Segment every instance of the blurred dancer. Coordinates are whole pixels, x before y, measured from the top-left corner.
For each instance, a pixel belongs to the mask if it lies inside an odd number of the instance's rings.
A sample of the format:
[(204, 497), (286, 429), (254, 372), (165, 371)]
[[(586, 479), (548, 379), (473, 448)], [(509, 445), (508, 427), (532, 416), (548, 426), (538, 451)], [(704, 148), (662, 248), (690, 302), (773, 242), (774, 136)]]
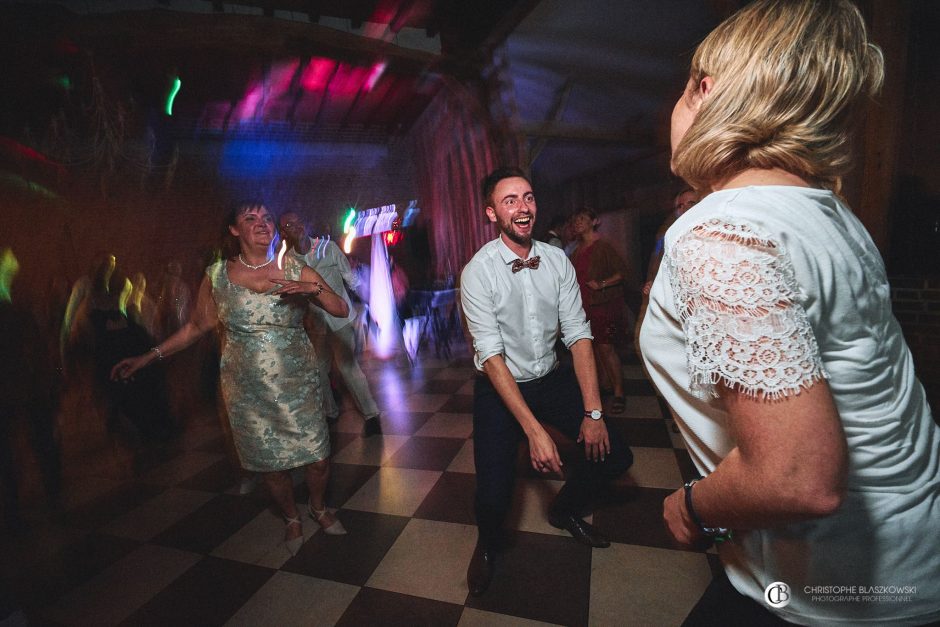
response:
[(332, 359), (345, 385), (365, 419), (363, 434), (367, 437), (381, 433), (380, 413), (369, 387), (368, 382), (356, 359), (356, 333), (354, 323), (356, 315), (346, 288), (355, 291), (359, 285), (358, 275), (352, 272), (349, 262), (342, 250), (327, 236), (310, 237), (306, 225), (301, 217), (293, 212), (287, 212), (280, 217), (279, 223), (282, 236), (290, 247), (291, 252), (320, 274), (326, 282), (348, 305), (348, 313), (343, 316), (335, 316), (317, 307), (312, 307), (309, 312), (312, 319), (308, 330), (316, 352), (317, 367), (324, 386), (324, 410), (329, 420), (338, 418), (339, 410), (326, 385)]

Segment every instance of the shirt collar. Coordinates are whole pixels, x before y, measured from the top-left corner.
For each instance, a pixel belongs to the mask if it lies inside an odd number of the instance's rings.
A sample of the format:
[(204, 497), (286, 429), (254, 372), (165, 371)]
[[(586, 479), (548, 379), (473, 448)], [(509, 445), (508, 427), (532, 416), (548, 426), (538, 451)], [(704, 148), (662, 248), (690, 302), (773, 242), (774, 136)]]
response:
[[(503, 263), (510, 264), (517, 259), (521, 258), (507, 246), (500, 235), (497, 239), (497, 254)], [(538, 255), (537, 248), (539, 242), (533, 239), (528, 258)]]

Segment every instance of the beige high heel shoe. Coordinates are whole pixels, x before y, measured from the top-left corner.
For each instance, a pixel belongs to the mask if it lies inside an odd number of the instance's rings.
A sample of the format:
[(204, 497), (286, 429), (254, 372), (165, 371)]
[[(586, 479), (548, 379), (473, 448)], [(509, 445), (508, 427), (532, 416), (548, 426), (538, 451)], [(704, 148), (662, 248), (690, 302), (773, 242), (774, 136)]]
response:
[[(304, 542), (304, 538), (302, 534), (299, 536), (285, 541), (285, 546), (292, 556), (296, 556)], [(295, 524), (302, 528), (302, 521), (298, 518), (293, 518), (285, 517), (284, 519), (287, 527)]]
[(324, 507), (323, 511), (314, 509), (312, 505), (308, 503), (308, 512), (311, 518), (318, 523), (326, 534), (331, 535), (346, 535), (347, 531), (339, 520), (338, 518), (334, 518), (334, 522), (328, 526), (325, 527), (321, 519), (329, 511)]

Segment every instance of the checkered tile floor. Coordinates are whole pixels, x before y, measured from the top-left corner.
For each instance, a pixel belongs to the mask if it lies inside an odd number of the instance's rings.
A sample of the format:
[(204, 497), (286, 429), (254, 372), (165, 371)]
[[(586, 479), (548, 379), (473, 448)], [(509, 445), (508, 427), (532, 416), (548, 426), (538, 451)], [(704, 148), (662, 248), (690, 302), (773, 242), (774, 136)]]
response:
[[(539, 625), (678, 625), (701, 595), (718, 565), (713, 554), (672, 549), (661, 522), (661, 500), (693, 473), (691, 461), (638, 364), (626, 364), (627, 412), (609, 419), (610, 426), (623, 431), (635, 454), (635, 465), (593, 514), (593, 522), (614, 540), (610, 549), (592, 549), (579, 545), (544, 519), (547, 505), (562, 484), (558, 477), (544, 478), (527, 469), (522, 457), (514, 510), (510, 517), (510, 543), (500, 560), (492, 588), (480, 599), (468, 596), (465, 575), (475, 541), (472, 508), (474, 478), (471, 410), (473, 369), (462, 345), (449, 362), (422, 353), (416, 367), (366, 358), (362, 362), (383, 413), (384, 436), (361, 438), (361, 416), (347, 407), (334, 429), (334, 465), (328, 501), (350, 532), (345, 537), (325, 536), (309, 518), (304, 523), (306, 542), (294, 558), (282, 546), (283, 526), (261, 487), (245, 497), (237, 494), (238, 477), (228, 462), (216, 416), (191, 417), (177, 455), (138, 478), (116, 478), (90, 468), (69, 484), (63, 514), (32, 518), (30, 531), (0, 542), (0, 573), (30, 620), (36, 625)], [(307, 495), (298, 475), (297, 502), (303, 504)]]

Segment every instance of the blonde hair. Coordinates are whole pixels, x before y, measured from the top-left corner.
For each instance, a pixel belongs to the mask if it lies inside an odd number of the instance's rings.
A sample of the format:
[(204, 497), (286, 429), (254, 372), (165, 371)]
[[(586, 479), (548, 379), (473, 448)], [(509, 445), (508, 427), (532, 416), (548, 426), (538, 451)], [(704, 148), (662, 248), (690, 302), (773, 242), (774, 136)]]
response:
[(690, 82), (682, 98), (692, 97), (706, 75), (713, 78), (713, 88), (703, 100), (696, 117), (673, 153), (673, 170), (696, 189), (703, 189), (749, 168), (780, 168), (821, 186), (839, 191), (842, 176), (850, 169), (850, 132), (855, 111), (864, 97), (874, 96), (880, 88), (884, 73), (882, 51), (869, 41), (862, 15), (849, 0), (759, 0), (747, 6), (717, 27), (698, 47), (691, 63)]

